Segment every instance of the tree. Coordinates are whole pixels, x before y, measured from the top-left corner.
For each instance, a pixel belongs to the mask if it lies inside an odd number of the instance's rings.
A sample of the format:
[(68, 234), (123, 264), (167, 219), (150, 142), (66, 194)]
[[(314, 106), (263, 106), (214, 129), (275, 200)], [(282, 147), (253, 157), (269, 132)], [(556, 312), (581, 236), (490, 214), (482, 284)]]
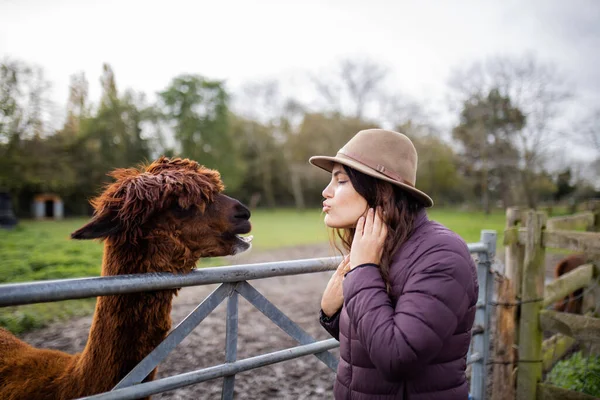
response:
[(268, 207), (275, 207), (276, 201), (275, 179), (278, 172), (285, 168), (285, 163), (280, 146), (275, 141), (270, 127), (252, 120), (237, 116), (230, 115), (232, 135), (240, 142), (240, 155), (247, 167), (240, 186), (234, 196), (246, 202), (253, 208), (257, 206), (263, 198)]
[(567, 108), (568, 101), (572, 96), (565, 78), (553, 63), (539, 61), (532, 53), (517, 57), (491, 57), (483, 62), (479, 61), (465, 68), (453, 71), (449, 83), (451, 91), (451, 104), (462, 104), (470, 98), (485, 96), (492, 89), (497, 89), (501, 97), (510, 98), (512, 104), (522, 112), (525, 117), (526, 124), (512, 136), (511, 141), (519, 156), (518, 162), (521, 185), (529, 207), (534, 208), (536, 204), (535, 177), (542, 172), (544, 159), (549, 150), (549, 144), (559, 137), (561, 131), (560, 120)]
[(600, 109), (597, 109), (590, 112), (586, 117), (580, 127), (572, 134), (577, 136), (579, 142), (589, 150), (593, 150), (595, 153), (595, 158), (589, 167), (591, 171), (590, 178), (591, 184), (600, 190)]
[(219, 170), (228, 188), (235, 190), (241, 182), (243, 170), (243, 166), (239, 157), (240, 147), (236, 138), (232, 137), (229, 124), (229, 97), (222, 82), (210, 80), (198, 75), (182, 75), (173, 79), (167, 89), (159, 93), (166, 118), (174, 128), (174, 136), (178, 146), (177, 152), (182, 156), (193, 159), (210, 168)]
[(323, 155), (336, 154), (339, 149), (359, 131), (365, 129), (373, 127), (373, 124), (366, 121), (337, 114), (306, 113), (298, 130), (289, 136), (285, 144), (287, 155), (286, 159), (295, 170), (295, 175), (300, 182), (295, 184), (300, 187), (302, 197), (307, 196), (315, 205), (317, 199), (321, 199), (321, 192), (329, 178), (324, 172), (317, 169), (308, 163), (308, 159), (314, 155)]
[(149, 150), (146, 141), (142, 136), (141, 124), (142, 118), (138, 104), (143, 102), (143, 95), (137, 95), (131, 91), (126, 91), (122, 96), (118, 93), (114, 71), (109, 65), (105, 63), (103, 74), (101, 78), (102, 92), (100, 104), (96, 115), (86, 121), (84, 139), (91, 147), (97, 150), (95, 159), (100, 167), (100, 172), (104, 174), (113, 168), (131, 166), (149, 158)]
[(111, 169), (130, 167), (150, 159), (150, 147), (148, 139), (143, 135), (142, 128), (145, 118), (143, 111), (145, 105), (144, 96), (127, 89), (122, 95), (119, 91), (114, 71), (110, 65), (104, 64), (100, 82), (102, 89), (100, 103), (94, 112), (87, 103), (87, 81), (83, 75), (72, 76), (69, 101), (67, 107), (67, 119), (64, 127), (59, 133), (69, 150), (71, 163), (76, 172), (76, 183), (62, 192), (68, 207), (76, 214), (89, 212), (87, 198), (96, 195), (103, 184), (109, 181), (107, 174)]
[[(514, 146), (513, 138), (525, 125), (526, 118), (520, 110), (512, 105), (510, 97), (502, 96), (497, 89), (492, 89), (485, 97), (476, 95), (464, 103), (460, 116), (460, 123), (452, 130), (452, 135), (462, 146), (462, 156), (466, 162), (473, 170), (478, 171), (481, 185), (482, 204), (486, 213), (490, 213), (490, 189), (504, 194), (505, 207), (509, 201), (508, 197), (512, 170), (518, 159), (518, 153)], [(495, 177), (495, 187), (491, 187), (494, 182), (493, 177)]]
[(48, 114), (50, 103), (47, 94), (50, 84), (44, 77), (44, 70), (40, 67), (32, 66), (17, 60), (6, 59), (0, 65), (0, 187), (11, 192), (13, 196), (18, 196), (20, 192), (30, 186), (28, 179), (34, 177), (37, 170), (34, 166), (39, 160), (31, 152), (31, 143), (42, 143), (50, 133)]
[(359, 120), (365, 117), (369, 104), (381, 94), (381, 87), (388, 74), (388, 70), (380, 65), (367, 59), (355, 59), (342, 59), (333, 72), (319, 75), (312, 75), (311, 79), (320, 97), (325, 103), (325, 109), (335, 114), (346, 115)]
[(289, 98), (285, 103), (280, 116), (276, 122), (275, 139), (282, 143), (283, 153), (287, 167), (284, 171), (289, 173), (289, 179), (284, 179), (281, 181), (287, 183), (286, 188), (291, 191), (297, 209), (304, 209), (305, 203), (303, 184), (303, 180), (310, 180), (311, 172), (306, 171), (306, 161), (302, 162), (296, 158), (294, 144), (299, 133), (303, 122), (306, 116), (306, 109), (297, 101)]
[(90, 111), (88, 103), (89, 88), (89, 84), (83, 72), (71, 75), (69, 89), (69, 96), (67, 104), (67, 114), (66, 121), (63, 127), (58, 133), (67, 137), (73, 140), (81, 135), (81, 127), (82, 121), (90, 116)]
[[(418, 160), (417, 177), (416, 182), (419, 189), (430, 195), (435, 203), (439, 205), (456, 203), (465, 200), (464, 185), (463, 178), (459, 173), (457, 156), (451, 147), (435, 135), (427, 135), (423, 136), (411, 135), (411, 138), (419, 155)], [(410, 129), (406, 127), (397, 127), (397, 131), (410, 133)]]
[[(304, 114), (304, 109), (299, 103), (292, 99), (285, 99), (281, 94), (279, 82), (275, 80), (264, 80), (245, 83), (235, 97), (236, 112), (238, 116), (233, 119), (232, 127), (235, 138), (240, 139), (244, 163), (247, 167), (243, 185), (243, 190), (251, 192), (249, 204), (254, 207), (261, 203), (271, 207), (288, 202), (292, 196), (296, 201), (297, 208), (304, 208), (301, 190), (296, 186), (299, 182), (295, 166), (290, 161), (288, 148), (284, 145), (291, 132), (297, 128), (297, 120)], [(239, 193), (239, 197), (244, 198), (245, 194)]]
[(571, 168), (566, 168), (566, 169), (558, 173), (556, 177), (556, 187), (557, 189), (554, 195), (554, 201), (559, 201), (568, 196), (574, 192), (576, 188), (575, 186), (571, 184), (572, 178), (572, 173)]

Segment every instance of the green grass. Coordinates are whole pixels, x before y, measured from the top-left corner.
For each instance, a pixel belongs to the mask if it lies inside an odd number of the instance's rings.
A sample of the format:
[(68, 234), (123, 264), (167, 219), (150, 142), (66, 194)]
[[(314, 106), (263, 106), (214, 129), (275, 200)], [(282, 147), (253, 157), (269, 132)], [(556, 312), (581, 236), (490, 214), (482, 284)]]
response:
[[(273, 211), (256, 211), (252, 213), (253, 232), (254, 237), (253, 245), (256, 250), (265, 250), (282, 247), (306, 244), (322, 243), (328, 240), (328, 232), (323, 222), (323, 217), (319, 211), (310, 211), (299, 212), (295, 210), (280, 209)], [(481, 230), (486, 229), (496, 230), (498, 234), (498, 244), (502, 243), (505, 220), (504, 212), (495, 212), (488, 216), (481, 212), (462, 211), (443, 209), (433, 209), (427, 212), (429, 218), (443, 224), (453, 230), (469, 243), (479, 241)]]
[[(102, 256), (102, 246), (99, 242), (70, 240), (68, 235), (85, 223), (86, 219), (73, 219), (58, 222), (46, 221), (41, 222), (23, 221), (14, 229), (10, 231), (0, 230), (0, 283), (94, 276), (99, 275)], [(51, 321), (89, 314), (94, 310), (95, 298), (48, 303), (42, 303), (16, 307), (0, 308), (0, 325), (16, 333), (20, 333), (44, 326)]]
[[(0, 284), (41, 280), (95, 276), (99, 276), (102, 257), (102, 244), (96, 241), (79, 241), (70, 239), (69, 234), (88, 222), (83, 217), (55, 222), (21, 221), (17, 228), (10, 231), (0, 230)], [(327, 242), (329, 235), (324, 223), (320, 210), (297, 211), (290, 209), (278, 209), (273, 211), (259, 210), (252, 212), (253, 240), (254, 251), (266, 251), (278, 248)], [(95, 299), (85, 299), (0, 308), (0, 325), (16, 333), (21, 333), (44, 326), (55, 320), (90, 314), (93, 310)], [(500, 245), (504, 221), (504, 213), (496, 213), (486, 217), (483, 213), (463, 212), (454, 210), (434, 209), (429, 212), (429, 217), (442, 223), (454, 230), (468, 242), (478, 242), (481, 229), (496, 229), (499, 234), (498, 241)], [(199, 262), (199, 267), (223, 265), (222, 259), (206, 259)]]
[(443, 209), (439, 209), (433, 208), (428, 214), (429, 218), (438, 222), (446, 226), (450, 229), (454, 231), (459, 235), (468, 243), (479, 242), (482, 230), (487, 229), (497, 231), (497, 247), (502, 245), (503, 235), (505, 227), (505, 213), (496, 211), (487, 216), (484, 212), (462, 211)]
[(292, 209), (278, 209), (271, 211), (261, 210), (253, 211), (251, 219), (252, 224), (253, 246), (253, 250), (260, 251), (284, 247), (318, 243), (322, 243), (328, 241), (328, 232), (323, 222), (323, 217), (319, 211), (312, 210), (300, 211)]

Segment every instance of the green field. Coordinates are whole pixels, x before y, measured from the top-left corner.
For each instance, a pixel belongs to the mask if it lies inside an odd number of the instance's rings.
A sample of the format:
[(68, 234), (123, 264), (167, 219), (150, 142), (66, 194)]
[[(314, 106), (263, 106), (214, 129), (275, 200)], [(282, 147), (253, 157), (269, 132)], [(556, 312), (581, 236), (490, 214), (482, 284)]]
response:
[[(86, 223), (86, 219), (81, 219), (68, 219), (58, 222), (46, 221), (42, 222), (22, 221), (16, 229), (9, 231), (0, 231), (0, 283), (93, 276), (99, 276), (102, 257), (102, 245), (95, 241), (76, 241), (69, 238), (69, 234)], [(328, 242), (328, 232), (323, 223), (321, 212), (312, 210), (301, 212), (285, 209), (279, 209), (274, 211), (254, 210), (251, 220), (253, 225), (254, 251), (267, 251), (271, 249), (299, 245)], [(93, 310), (95, 299), (86, 299), (4, 308), (0, 309), (0, 324), (14, 332), (20, 333), (43, 326), (52, 320), (90, 314)], [(483, 213), (438, 209), (434, 209), (429, 212), (429, 217), (444, 224), (454, 230), (468, 242), (478, 242), (481, 229), (493, 229), (499, 231), (498, 244), (501, 244), (501, 235), (504, 225), (504, 213), (496, 213), (486, 217)], [(201, 261), (198, 267), (222, 265), (223, 261), (215, 258)]]

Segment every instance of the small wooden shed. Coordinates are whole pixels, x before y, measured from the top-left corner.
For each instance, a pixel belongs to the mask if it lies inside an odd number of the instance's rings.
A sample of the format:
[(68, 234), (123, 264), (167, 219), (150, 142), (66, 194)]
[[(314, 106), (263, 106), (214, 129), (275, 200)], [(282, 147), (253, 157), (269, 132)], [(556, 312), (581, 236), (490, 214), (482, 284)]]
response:
[(49, 193), (39, 194), (34, 197), (32, 205), (32, 214), (35, 219), (51, 219), (58, 220), (64, 218), (64, 204), (60, 196)]

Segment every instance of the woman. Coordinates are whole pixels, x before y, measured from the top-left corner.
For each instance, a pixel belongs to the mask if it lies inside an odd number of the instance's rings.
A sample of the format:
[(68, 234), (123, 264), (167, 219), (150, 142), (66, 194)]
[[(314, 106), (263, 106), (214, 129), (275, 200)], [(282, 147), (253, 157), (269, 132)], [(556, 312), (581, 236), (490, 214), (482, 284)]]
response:
[(440, 224), (428, 219), (424, 209), (433, 205), (431, 198), (416, 188), (417, 153), (411, 141), (404, 134), (380, 129), (359, 131), (334, 157), (312, 156), (309, 163), (331, 172), (331, 181), (323, 191), (325, 220), (326, 225), (337, 230), (348, 254), (330, 279), (322, 297), (320, 319), (322, 326), (340, 342), (340, 359), (333, 391), (336, 399), (425, 399), (464, 400), (468, 399), (468, 387), (465, 374), (467, 353), (470, 343), (478, 293), (476, 269), (465, 242), (456, 234)]

